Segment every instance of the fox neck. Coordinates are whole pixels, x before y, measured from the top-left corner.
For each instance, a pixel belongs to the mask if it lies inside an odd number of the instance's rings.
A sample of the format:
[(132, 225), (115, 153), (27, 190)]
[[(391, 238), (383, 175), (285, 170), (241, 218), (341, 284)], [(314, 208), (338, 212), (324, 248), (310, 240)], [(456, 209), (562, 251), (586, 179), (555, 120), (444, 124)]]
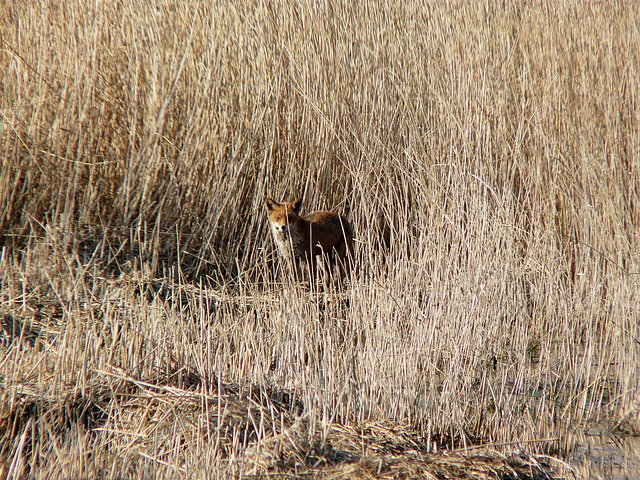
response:
[(276, 225), (271, 225), (272, 234), (282, 256), (289, 260), (300, 259), (305, 259), (305, 254), (309, 251), (310, 222), (300, 218), (300, 221), (289, 225), (288, 231), (282, 232), (276, 229)]

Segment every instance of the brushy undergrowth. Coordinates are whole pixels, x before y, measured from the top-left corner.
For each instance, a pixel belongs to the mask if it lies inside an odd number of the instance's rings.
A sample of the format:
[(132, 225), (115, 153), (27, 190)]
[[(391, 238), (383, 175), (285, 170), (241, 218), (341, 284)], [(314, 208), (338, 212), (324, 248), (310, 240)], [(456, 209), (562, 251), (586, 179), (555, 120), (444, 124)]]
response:
[[(29, 1), (0, 4), (0, 317), (1, 323), (0, 476), (115, 478), (298, 475), (356, 478), (483, 478), (548, 478), (535, 475), (574, 475), (544, 455), (566, 455), (591, 424), (636, 436), (640, 430), (640, 11), (634, 2), (420, 2), (246, 1), (195, 2)], [(288, 281), (277, 261), (263, 206), (265, 195), (278, 199), (303, 195), (306, 210), (332, 209), (347, 214), (356, 232), (355, 273), (346, 288), (305, 289)], [(490, 445), (491, 454), (468, 449)]]

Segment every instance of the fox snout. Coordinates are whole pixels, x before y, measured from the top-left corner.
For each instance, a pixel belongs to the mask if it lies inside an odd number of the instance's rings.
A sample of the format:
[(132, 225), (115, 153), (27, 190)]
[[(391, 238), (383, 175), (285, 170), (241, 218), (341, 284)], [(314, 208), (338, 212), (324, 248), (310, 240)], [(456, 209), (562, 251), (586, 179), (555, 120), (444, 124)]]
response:
[(279, 225), (274, 225), (273, 227), (277, 233), (285, 234), (287, 233), (289, 229), (287, 224), (283, 224)]

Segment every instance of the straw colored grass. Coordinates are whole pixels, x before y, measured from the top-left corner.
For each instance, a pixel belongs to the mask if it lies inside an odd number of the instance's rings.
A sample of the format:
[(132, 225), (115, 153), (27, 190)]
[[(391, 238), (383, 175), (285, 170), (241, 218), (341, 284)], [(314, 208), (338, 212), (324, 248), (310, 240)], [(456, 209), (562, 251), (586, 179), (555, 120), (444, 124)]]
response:
[[(0, 6), (0, 321), (0, 477), (198, 478), (202, 477), (451, 478), (567, 478), (589, 474), (589, 468), (566, 465), (579, 437), (595, 425), (624, 438), (640, 432), (640, 126), (640, 12), (634, 2), (497, 2), (393, 3), (312, 1), (189, 2), (53, 2), (3, 2)], [(265, 194), (277, 200), (304, 196), (304, 210), (335, 210), (347, 215), (357, 234), (353, 274), (346, 286), (303, 287), (290, 280), (277, 257), (263, 207)]]

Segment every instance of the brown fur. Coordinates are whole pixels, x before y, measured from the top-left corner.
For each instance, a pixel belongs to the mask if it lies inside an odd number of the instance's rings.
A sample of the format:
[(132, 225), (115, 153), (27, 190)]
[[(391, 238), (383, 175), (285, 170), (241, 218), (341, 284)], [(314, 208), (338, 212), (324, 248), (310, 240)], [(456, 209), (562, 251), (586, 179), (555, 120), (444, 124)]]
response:
[(336, 264), (336, 256), (340, 260), (342, 276), (345, 272), (346, 259), (353, 247), (353, 231), (347, 219), (343, 216), (334, 212), (318, 211), (305, 216), (300, 215), (302, 197), (290, 202), (279, 203), (269, 198), (265, 198), (265, 202), (272, 233), (280, 253), (286, 260), (296, 266), (301, 260), (307, 262), (315, 271), (316, 257), (323, 255), (327, 256), (332, 264)]

